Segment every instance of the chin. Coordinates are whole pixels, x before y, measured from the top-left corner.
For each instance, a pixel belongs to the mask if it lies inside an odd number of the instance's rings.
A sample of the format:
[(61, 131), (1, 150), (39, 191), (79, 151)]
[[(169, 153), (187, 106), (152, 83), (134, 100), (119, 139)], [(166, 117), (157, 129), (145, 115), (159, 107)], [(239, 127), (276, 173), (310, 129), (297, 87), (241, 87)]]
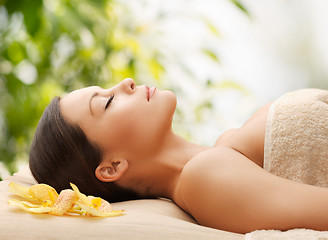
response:
[(177, 102), (177, 98), (175, 94), (171, 91), (167, 90), (165, 90), (162, 92), (166, 95), (165, 97), (166, 103), (168, 106), (168, 108), (172, 111), (172, 115), (174, 113), (176, 108)]
[(175, 110), (176, 109), (177, 101), (176, 95), (171, 91), (167, 90), (161, 90), (157, 92), (157, 96), (156, 93), (153, 100), (154, 105), (153, 106), (153, 114), (163, 123), (161, 124), (168, 125), (172, 121)]

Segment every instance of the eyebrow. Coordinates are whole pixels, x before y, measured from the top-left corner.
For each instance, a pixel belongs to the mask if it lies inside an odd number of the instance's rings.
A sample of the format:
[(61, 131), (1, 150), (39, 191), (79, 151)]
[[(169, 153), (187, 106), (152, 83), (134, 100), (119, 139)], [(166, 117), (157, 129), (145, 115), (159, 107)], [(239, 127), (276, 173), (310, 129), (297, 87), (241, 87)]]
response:
[(89, 102), (89, 107), (91, 115), (93, 115), (92, 108), (91, 107), (91, 103), (94, 97), (96, 97), (98, 94), (98, 92), (94, 92), (91, 96)]

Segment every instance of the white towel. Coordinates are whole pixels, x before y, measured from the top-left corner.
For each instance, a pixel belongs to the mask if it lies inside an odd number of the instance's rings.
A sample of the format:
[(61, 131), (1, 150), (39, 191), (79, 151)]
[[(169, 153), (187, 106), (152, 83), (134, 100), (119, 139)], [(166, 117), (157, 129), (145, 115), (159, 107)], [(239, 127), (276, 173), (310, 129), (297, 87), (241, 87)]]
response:
[[(269, 111), (266, 129), (264, 156), (264, 169), (278, 176), (295, 181), (323, 187), (328, 187), (328, 91), (316, 89), (304, 89), (286, 94), (274, 102)], [(245, 235), (245, 240), (292, 240), (296, 239), (305, 240), (328, 240), (328, 231), (318, 231), (306, 229), (293, 229), (288, 231), (272, 230), (260, 230), (254, 231)]]
[(328, 91), (317, 89), (303, 89), (286, 94), (277, 100), (271, 107), (269, 111), (266, 129), (264, 156), (264, 169), (278, 176), (295, 181), (323, 187), (328, 187)]
[(247, 240), (328, 240), (328, 232), (326, 231), (318, 231), (306, 229), (294, 229), (292, 230), (285, 231), (275, 230), (259, 230), (249, 233), (246, 234), (244, 239)]

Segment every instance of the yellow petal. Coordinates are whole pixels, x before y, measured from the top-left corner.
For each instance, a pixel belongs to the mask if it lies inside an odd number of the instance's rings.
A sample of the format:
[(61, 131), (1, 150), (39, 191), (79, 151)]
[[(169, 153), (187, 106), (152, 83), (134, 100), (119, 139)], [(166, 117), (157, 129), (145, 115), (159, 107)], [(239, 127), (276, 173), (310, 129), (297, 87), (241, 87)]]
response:
[(79, 201), (75, 203), (79, 206), (89, 214), (94, 216), (103, 217), (110, 217), (119, 216), (123, 214), (124, 212), (124, 210), (112, 211), (104, 211), (99, 209), (93, 208), (87, 205), (82, 202)]
[(98, 197), (92, 197), (91, 203), (92, 201), (92, 207), (97, 208), (99, 208), (101, 205), (102, 199)]
[(67, 190), (62, 190), (60, 194), (57, 199), (56, 203), (53, 205), (52, 210), (50, 213), (50, 214), (57, 215), (61, 215), (65, 214), (68, 210), (70, 210), (78, 199), (78, 197), (74, 191), (70, 189), (65, 189)]
[(67, 212), (67, 214), (77, 214), (82, 215), (86, 213), (85, 211), (80, 209), (81, 208), (77, 209), (73, 208), (71, 210), (70, 208)]
[[(28, 201), (20, 201), (20, 202), (28, 207), (32, 208), (36, 208), (43, 207), (43, 205), (41, 204), (34, 204)], [(13, 198), (12, 200), (14, 200)], [(17, 201), (19, 201), (18, 199)]]
[(46, 184), (36, 184), (32, 186), (31, 186), (29, 190), (29, 194), (36, 199), (41, 200), (44, 202), (47, 202), (48, 200), (48, 206), (50, 202), (51, 203), (54, 204), (54, 199), (56, 202), (58, 195), (58, 194), (54, 188)]
[(84, 194), (81, 193), (76, 185), (72, 183), (70, 183), (71, 186), (74, 191), (77, 195), (78, 197), (85, 205), (92, 206), (92, 202), (90, 198), (89, 198)]
[(58, 197), (58, 193), (55, 191), (57, 190), (53, 191), (48, 191), (49, 196), (50, 200), (50, 202), (54, 203), (54, 201), (55, 203)]
[(52, 210), (51, 209), (50, 207), (29, 207), (26, 205), (21, 201), (15, 199), (11, 199), (9, 200), (8, 201), (9, 205), (14, 206), (16, 206), (26, 211), (28, 211), (34, 213), (46, 213)]
[(111, 204), (105, 200), (101, 199), (101, 204), (99, 208), (99, 210), (105, 212), (109, 212), (113, 211)]
[(68, 214), (73, 213), (71, 214), (76, 214), (83, 215), (87, 213), (76, 204), (72, 207), (72, 208), (67, 211)]
[(30, 187), (24, 186), (14, 182), (11, 182), (9, 183), (10, 191), (13, 193), (19, 196), (29, 199), (33, 199), (33, 198), (29, 193), (29, 191)]

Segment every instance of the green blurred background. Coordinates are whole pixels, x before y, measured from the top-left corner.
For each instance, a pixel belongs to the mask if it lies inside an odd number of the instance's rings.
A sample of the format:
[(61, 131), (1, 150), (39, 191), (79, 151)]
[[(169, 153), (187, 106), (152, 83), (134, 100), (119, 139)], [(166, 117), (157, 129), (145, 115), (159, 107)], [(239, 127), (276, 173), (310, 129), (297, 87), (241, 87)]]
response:
[[(163, 76), (166, 70), (161, 61), (162, 56), (159, 50), (147, 46), (147, 42), (143, 42), (143, 35), (146, 31), (145, 26), (135, 25), (129, 17), (131, 9), (127, 8), (125, 4), (116, 1), (106, 0), (1, 0), (0, 4), (0, 132), (0, 159), (3, 176), (6, 168), (10, 175), (17, 170), (19, 166), (27, 162), (30, 143), (34, 133), (35, 128), (44, 109), (53, 97), (75, 89), (91, 85), (98, 85), (104, 87), (109, 87), (128, 77), (134, 78), (138, 84), (145, 83), (174, 90), (173, 86), (163, 80)], [(215, 54), (209, 51), (203, 53), (212, 57), (213, 61), (217, 61)], [(232, 1), (240, 10), (246, 12), (242, 5), (236, 1)], [(166, 17), (159, 14), (155, 19), (159, 20)], [(216, 31), (213, 26), (208, 25), (210, 31)]]
[(107, 88), (116, 84), (127, 77), (133, 78), (137, 84), (144, 84), (172, 90), (178, 95), (178, 104), (173, 126), (175, 131), (190, 140), (202, 144), (210, 145), (225, 129), (238, 126), (260, 106), (287, 91), (304, 87), (316, 87), (327, 88), (328, 40), (328, 19), (324, 10), (328, 5), (324, 0), (239, 0), (164, 0), (0, 0), (0, 179), (5, 178), (27, 163), (30, 144), (38, 121), (44, 109), (54, 96), (64, 94), (78, 88), (95, 85)]

